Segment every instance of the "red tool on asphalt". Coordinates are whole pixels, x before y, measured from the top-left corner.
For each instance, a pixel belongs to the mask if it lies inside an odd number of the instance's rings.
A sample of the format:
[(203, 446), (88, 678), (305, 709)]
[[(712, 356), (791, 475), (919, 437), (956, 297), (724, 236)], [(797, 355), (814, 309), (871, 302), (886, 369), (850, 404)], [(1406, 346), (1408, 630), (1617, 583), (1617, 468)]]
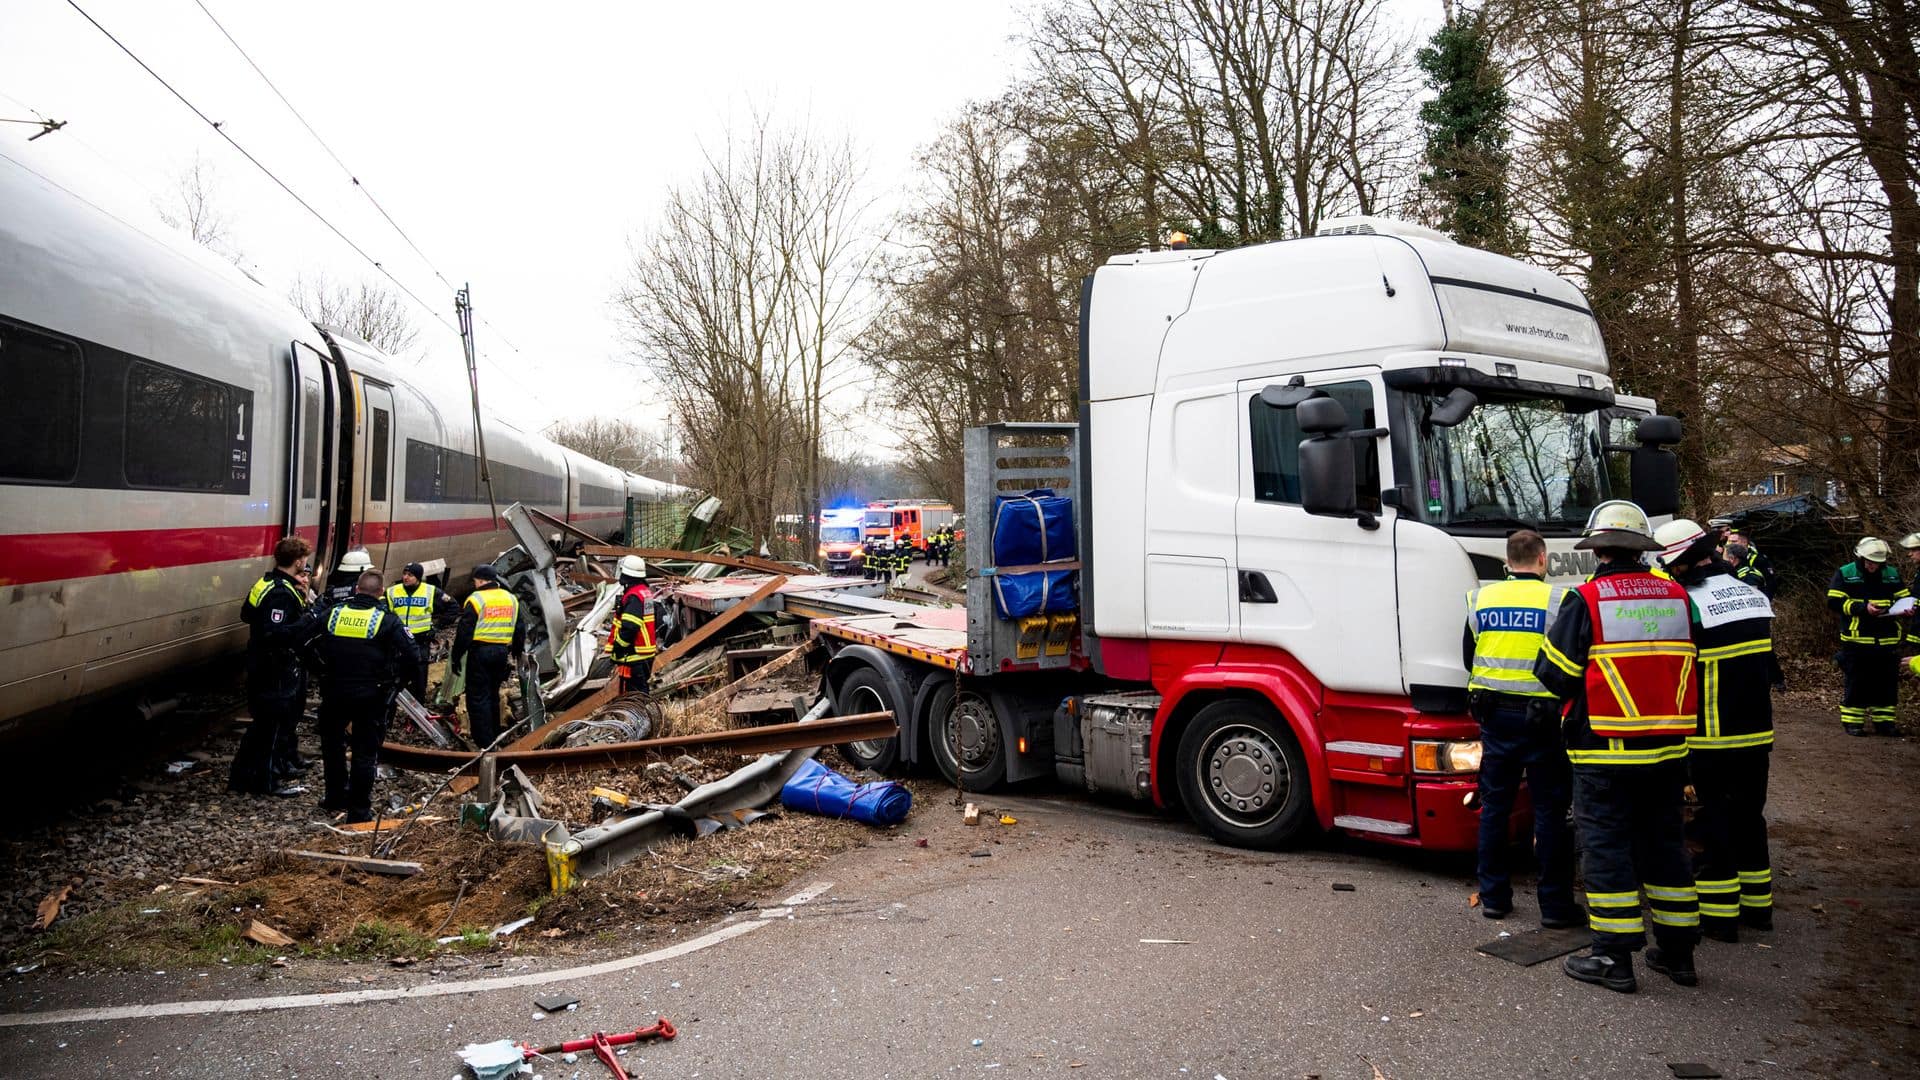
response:
[(669, 1019), (662, 1017), (652, 1026), (625, 1033), (606, 1034), (597, 1032), (586, 1038), (564, 1042), (536, 1049), (522, 1044), (523, 1060), (530, 1060), (537, 1056), (547, 1056), (591, 1050), (611, 1071), (615, 1080), (633, 1080), (620, 1063), (613, 1048), (655, 1038), (670, 1040), (676, 1037), (678, 1031)]

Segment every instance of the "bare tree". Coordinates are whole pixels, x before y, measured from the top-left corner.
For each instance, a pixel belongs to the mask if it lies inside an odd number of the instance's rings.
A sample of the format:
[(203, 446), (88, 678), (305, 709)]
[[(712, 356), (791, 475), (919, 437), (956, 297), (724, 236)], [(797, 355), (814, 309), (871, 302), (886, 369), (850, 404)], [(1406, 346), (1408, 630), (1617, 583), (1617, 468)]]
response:
[(825, 144), (806, 132), (779, 128), (757, 115), (743, 133), (733, 133), (707, 158), (701, 175), (671, 190), (658, 228), (637, 245), (628, 278), (616, 295), (634, 355), (661, 379), (671, 403), (688, 464), (699, 484), (728, 503), (738, 526), (761, 538), (772, 538), (775, 517), (819, 505), (820, 442), (835, 379), (858, 329), (862, 277), (873, 241), (861, 234), (857, 163), (850, 144)]
[(309, 320), (317, 324), (346, 331), (387, 354), (396, 357), (404, 354), (417, 342), (419, 334), (398, 295), (381, 285), (364, 280), (352, 285), (332, 279), (323, 273), (297, 275), (289, 289), (288, 298)]
[(547, 437), (557, 443), (610, 466), (657, 479), (667, 479), (679, 471), (663, 433), (653, 432), (633, 422), (608, 417), (589, 417), (556, 422), (546, 430)]
[(166, 224), (187, 233), (193, 241), (237, 263), (242, 255), (233, 247), (231, 234), (232, 216), (221, 204), (217, 170), (197, 152), (191, 162), (176, 175), (166, 196), (154, 203), (154, 210)]

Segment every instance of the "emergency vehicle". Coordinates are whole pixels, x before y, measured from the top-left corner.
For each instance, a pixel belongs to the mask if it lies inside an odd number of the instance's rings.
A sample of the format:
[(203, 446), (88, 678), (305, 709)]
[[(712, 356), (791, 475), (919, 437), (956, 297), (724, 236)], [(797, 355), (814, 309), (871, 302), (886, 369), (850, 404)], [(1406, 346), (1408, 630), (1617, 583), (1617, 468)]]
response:
[(865, 513), (865, 535), (867, 539), (907, 544), (923, 555), (927, 549), (927, 537), (943, 526), (952, 524), (955, 519), (955, 509), (950, 503), (916, 500), (883, 500), (869, 503)]
[[(1616, 493), (1608, 464), (1622, 419), (1597, 321), (1580, 289), (1553, 274), (1401, 222), (1364, 218), (1329, 221), (1317, 236), (1226, 251), (1172, 250), (1115, 256), (1083, 283), (1078, 424), (995, 424), (967, 432), (965, 513), (976, 537), (967, 547), (967, 606), (816, 620), (813, 633), (832, 650), (826, 681), (841, 715), (889, 709), (901, 720), (897, 737), (841, 748), (858, 768), (894, 769), (928, 761), (972, 791), (1049, 775), (1092, 792), (1181, 806), (1219, 841), (1249, 847), (1284, 847), (1321, 828), (1438, 851), (1475, 848), (1478, 727), (1468, 714), (1461, 646), (1469, 589), (1503, 576), (1504, 536), (1522, 526), (1546, 535), (1552, 580), (1574, 585), (1591, 570), (1589, 553), (1572, 549), (1592, 508)], [(996, 565), (997, 510), (1035, 488), (1069, 500), (1073, 557), (1019, 566)], [(1671, 513), (1677, 500), (1676, 419), (1640, 417), (1628, 455), (1632, 493), (1652, 515)], [(1046, 575), (1038, 613), (1010, 614), (1009, 597), (1031, 605), (1033, 574)]]
[(831, 574), (859, 573), (863, 560), (862, 540), (865, 512), (859, 508), (826, 510), (822, 513), (818, 554)]

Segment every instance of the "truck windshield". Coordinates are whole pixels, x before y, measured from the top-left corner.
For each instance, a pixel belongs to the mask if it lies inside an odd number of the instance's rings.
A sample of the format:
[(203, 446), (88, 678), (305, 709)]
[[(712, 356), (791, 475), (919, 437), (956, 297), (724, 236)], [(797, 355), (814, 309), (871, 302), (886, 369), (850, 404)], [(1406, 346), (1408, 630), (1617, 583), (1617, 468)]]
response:
[(865, 524), (869, 527), (888, 527), (892, 525), (893, 514), (892, 510), (869, 510), (865, 516)]
[(820, 542), (824, 544), (845, 543), (858, 543), (860, 538), (860, 528), (855, 526), (824, 525), (820, 531)]
[[(1503, 532), (1524, 526), (1561, 534), (1583, 527), (1592, 507), (1610, 497), (1597, 411), (1572, 411), (1565, 401), (1548, 397), (1483, 400), (1461, 423), (1447, 428), (1421, 422), (1422, 519), (1441, 526), (1481, 527)], [(1416, 396), (1416, 412), (1422, 417), (1444, 394)]]

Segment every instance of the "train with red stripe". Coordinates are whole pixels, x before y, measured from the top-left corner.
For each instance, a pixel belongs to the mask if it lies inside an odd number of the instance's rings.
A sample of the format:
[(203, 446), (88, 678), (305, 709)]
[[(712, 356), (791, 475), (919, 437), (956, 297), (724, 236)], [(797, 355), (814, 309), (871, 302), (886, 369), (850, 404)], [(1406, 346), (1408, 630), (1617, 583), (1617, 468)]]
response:
[(622, 529), (628, 497), (645, 504), (679, 500), (683, 489), (598, 462), (489, 415), (483, 425), (494, 504), (483, 487), (471, 403), (463, 380), (431, 387), (421, 371), (339, 330), (321, 327), (220, 258), (169, 232), (109, 211), (0, 148), (0, 735), (38, 729), (84, 705), (157, 685), (162, 678), (244, 646), (239, 604), (282, 535), (299, 534), (314, 543), (318, 581), (346, 550), (364, 549), (392, 581), (409, 561), (460, 591), (463, 569), (493, 558), (516, 542), (491, 509), (521, 502), (609, 539)]

